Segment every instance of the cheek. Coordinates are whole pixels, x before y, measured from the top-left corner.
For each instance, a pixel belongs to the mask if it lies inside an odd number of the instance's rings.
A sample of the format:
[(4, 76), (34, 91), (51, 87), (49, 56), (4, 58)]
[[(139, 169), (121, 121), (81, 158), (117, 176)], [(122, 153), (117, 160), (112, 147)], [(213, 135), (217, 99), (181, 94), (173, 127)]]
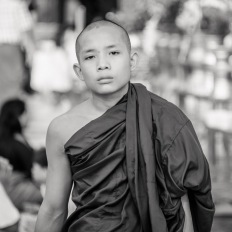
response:
[(122, 60), (118, 66), (118, 69), (120, 73), (128, 76), (129, 75), (130, 75), (131, 70), (130, 61), (129, 63), (126, 59), (125, 61)]
[(94, 77), (95, 74), (96, 76), (94, 69), (91, 67), (86, 68), (82, 69), (82, 73), (84, 80), (88, 80)]
[(131, 63), (129, 59), (125, 58), (126, 59), (122, 59), (121, 62), (122, 67), (123, 67), (128, 70), (129, 69), (130, 70)]

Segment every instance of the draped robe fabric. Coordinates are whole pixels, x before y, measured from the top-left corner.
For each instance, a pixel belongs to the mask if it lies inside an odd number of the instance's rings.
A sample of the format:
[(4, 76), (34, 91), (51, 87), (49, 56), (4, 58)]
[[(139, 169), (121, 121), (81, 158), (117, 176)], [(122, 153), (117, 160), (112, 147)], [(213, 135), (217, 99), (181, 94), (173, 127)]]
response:
[(176, 106), (148, 91), (140, 84), (130, 84), (128, 92), (118, 103), (107, 111), (103, 115), (89, 123), (74, 134), (65, 145), (65, 151), (69, 158), (70, 162), (74, 185), (72, 198), (77, 207), (76, 211), (70, 216), (64, 226), (63, 231), (99, 231), (104, 232), (108, 231), (159, 232), (178, 232), (183, 231), (184, 221), (184, 213), (181, 201), (183, 195), (188, 194), (194, 227), (196, 232), (210, 232), (214, 214), (214, 206), (211, 194), (211, 184), (208, 163), (202, 151), (200, 144), (190, 121)]

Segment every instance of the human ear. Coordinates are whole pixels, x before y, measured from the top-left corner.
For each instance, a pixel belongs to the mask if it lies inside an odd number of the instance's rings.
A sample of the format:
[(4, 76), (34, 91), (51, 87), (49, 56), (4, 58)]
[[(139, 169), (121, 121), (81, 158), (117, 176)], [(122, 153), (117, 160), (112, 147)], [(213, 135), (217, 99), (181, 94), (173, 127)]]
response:
[(81, 69), (79, 63), (75, 63), (73, 66), (74, 71), (78, 78), (83, 81), (84, 80)]
[(137, 65), (137, 64), (139, 57), (137, 52), (133, 52), (131, 55), (130, 61), (131, 71), (134, 71)]

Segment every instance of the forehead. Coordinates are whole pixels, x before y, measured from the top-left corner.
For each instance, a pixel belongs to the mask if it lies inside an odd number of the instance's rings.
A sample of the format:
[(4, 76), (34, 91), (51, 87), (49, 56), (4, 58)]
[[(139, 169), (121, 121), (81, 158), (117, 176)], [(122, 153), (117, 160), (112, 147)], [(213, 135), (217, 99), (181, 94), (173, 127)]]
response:
[(113, 26), (103, 25), (105, 26), (95, 27), (83, 32), (78, 41), (78, 48), (76, 48), (80, 51), (87, 49), (85, 48), (90, 48), (95, 46), (98, 47), (101, 45), (109, 46), (114, 45), (120, 46), (124, 46), (126, 45), (126, 41), (125, 36), (123, 32), (120, 28)]

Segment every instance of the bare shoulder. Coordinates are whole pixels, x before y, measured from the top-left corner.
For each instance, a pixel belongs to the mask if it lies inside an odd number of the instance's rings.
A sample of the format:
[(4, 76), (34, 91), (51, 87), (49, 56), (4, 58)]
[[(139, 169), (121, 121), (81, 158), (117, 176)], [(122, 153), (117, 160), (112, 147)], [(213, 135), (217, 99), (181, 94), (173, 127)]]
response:
[(73, 134), (87, 124), (91, 119), (88, 115), (88, 101), (85, 101), (71, 109), (65, 113), (53, 119), (50, 124), (48, 128), (47, 136), (52, 137), (58, 141), (63, 146)]

